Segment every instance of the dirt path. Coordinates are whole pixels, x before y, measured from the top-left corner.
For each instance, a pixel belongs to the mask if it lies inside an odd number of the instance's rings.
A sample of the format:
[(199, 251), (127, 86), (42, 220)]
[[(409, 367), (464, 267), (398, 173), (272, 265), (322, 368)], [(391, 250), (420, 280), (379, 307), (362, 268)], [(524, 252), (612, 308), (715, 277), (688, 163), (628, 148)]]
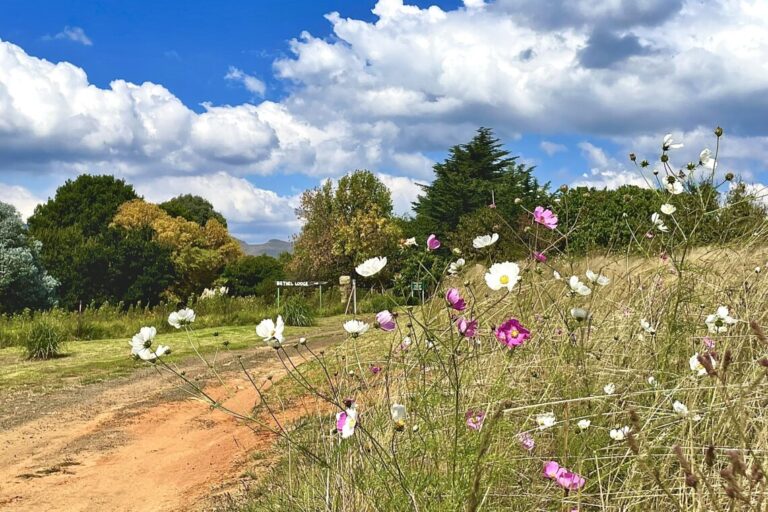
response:
[[(272, 447), (276, 437), (266, 430), (256, 432), (224, 413), (210, 408), (180, 391), (176, 381), (148, 370), (131, 377), (46, 396), (45, 406), (41, 406), (33, 418), (18, 423), (10, 417), (10, 428), (0, 431), (0, 510), (25, 511), (169, 511), (202, 509), (211, 495), (236, 486), (251, 452)], [(242, 373), (235, 371), (235, 364), (230, 364), (230, 370), (223, 374), (225, 386), (209, 384), (205, 390), (234, 410), (247, 413), (258, 401), (258, 395)], [(269, 386), (268, 376), (278, 379), (286, 373), (272, 349), (260, 348), (249, 352), (246, 365), (259, 385)], [(304, 413), (304, 409), (283, 412), (285, 422)]]

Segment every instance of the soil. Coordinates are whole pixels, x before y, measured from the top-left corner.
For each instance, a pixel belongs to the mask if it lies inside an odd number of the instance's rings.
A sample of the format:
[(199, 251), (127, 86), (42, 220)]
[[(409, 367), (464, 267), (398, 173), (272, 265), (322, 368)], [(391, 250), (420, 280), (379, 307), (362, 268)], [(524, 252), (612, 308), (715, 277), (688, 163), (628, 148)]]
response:
[[(21, 394), (0, 394), (0, 510), (21, 511), (110, 511), (119, 512), (212, 510), (213, 505), (265, 472), (273, 461), (268, 454), (278, 437), (269, 430), (245, 423), (192, 397), (179, 387), (180, 379), (148, 367), (124, 378), (32, 396)], [(217, 380), (200, 381), (206, 392), (234, 411), (248, 414), (259, 401), (259, 396), (232, 356), (223, 362), (222, 384)], [(256, 384), (264, 390), (286, 373), (273, 349), (259, 348), (240, 353)], [(300, 403), (277, 414), (281, 423), (290, 423), (308, 412), (305, 404)], [(181, 364), (190, 379), (201, 378), (202, 365), (199, 360)], [(327, 345), (335, 338), (330, 335), (317, 343)]]

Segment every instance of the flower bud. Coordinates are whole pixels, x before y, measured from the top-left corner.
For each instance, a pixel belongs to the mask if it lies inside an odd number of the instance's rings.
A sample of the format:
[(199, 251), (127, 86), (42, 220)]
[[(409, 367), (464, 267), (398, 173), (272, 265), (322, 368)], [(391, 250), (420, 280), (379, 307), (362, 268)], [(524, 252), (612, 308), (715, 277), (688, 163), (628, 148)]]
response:
[(636, 157), (635, 153), (629, 153), (629, 157), (632, 162), (634, 162), (636, 161)]
[(515, 198), (514, 203), (516, 204), (520, 204), (522, 203), (522, 199), (520, 198)]
[(664, 154), (662, 154), (660, 158), (660, 160), (663, 164), (664, 163), (668, 162), (669, 158), (668, 155)]
[(734, 175), (732, 172), (728, 172), (725, 176), (725, 180), (727, 181), (731, 181), (734, 179)]
[(559, 190), (562, 192), (567, 192), (569, 188), (568, 185), (564, 185), (566, 184), (559, 186)]
[(650, 165), (648, 161), (646, 160), (642, 160), (640, 164), (641, 167), (644, 168), (649, 166)]
[(724, 132), (723, 130), (724, 129), (719, 126), (715, 128), (714, 133), (718, 138), (722, 136)]
[(656, 177), (659, 173), (658, 169), (653, 169), (652, 173), (653, 173)]

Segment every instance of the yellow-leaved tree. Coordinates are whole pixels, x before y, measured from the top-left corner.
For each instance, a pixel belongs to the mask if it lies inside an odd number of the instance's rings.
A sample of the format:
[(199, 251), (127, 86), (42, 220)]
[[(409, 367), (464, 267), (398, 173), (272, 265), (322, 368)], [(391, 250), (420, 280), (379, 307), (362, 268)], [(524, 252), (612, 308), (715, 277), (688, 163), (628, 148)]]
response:
[(209, 219), (204, 226), (180, 217), (173, 217), (157, 205), (136, 198), (121, 205), (113, 219), (113, 225), (129, 230), (149, 229), (153, 231), (155, 240), (161, 245), (170, 249), (176, 277), (175, 283), (166, 291), (169, 299), (184, 299), (212, 285), (220, 274), (225, 265), (242, 257), (243, 253), (237, 241), (232, 238), (223, 224), (214, 218)]

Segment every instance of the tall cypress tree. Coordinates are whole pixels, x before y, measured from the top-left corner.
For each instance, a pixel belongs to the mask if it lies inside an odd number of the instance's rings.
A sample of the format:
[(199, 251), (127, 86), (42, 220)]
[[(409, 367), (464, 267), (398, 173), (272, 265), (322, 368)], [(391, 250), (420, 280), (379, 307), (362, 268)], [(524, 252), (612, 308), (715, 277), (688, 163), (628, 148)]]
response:
[(415, 217), (413, 227), (423, 235), (431, 232), (444, 235), (456, 229), (461, 218), (489, 205), (493, 196), (500, 214), (513, 221), (522, 211), (521, 206), (515, 204), (514, 198), (523, 199), (521, 204), (530, 207), (545, 195), (532, 173), (533, 168), (517, 162), (517, 158), (504, 149), (490, 128), (480, 128), (470, 142), (452, 147), (446, 160), (434, 166), (435, 178), (431, 185), (422, 186), (423, 193), (414, 204)]

